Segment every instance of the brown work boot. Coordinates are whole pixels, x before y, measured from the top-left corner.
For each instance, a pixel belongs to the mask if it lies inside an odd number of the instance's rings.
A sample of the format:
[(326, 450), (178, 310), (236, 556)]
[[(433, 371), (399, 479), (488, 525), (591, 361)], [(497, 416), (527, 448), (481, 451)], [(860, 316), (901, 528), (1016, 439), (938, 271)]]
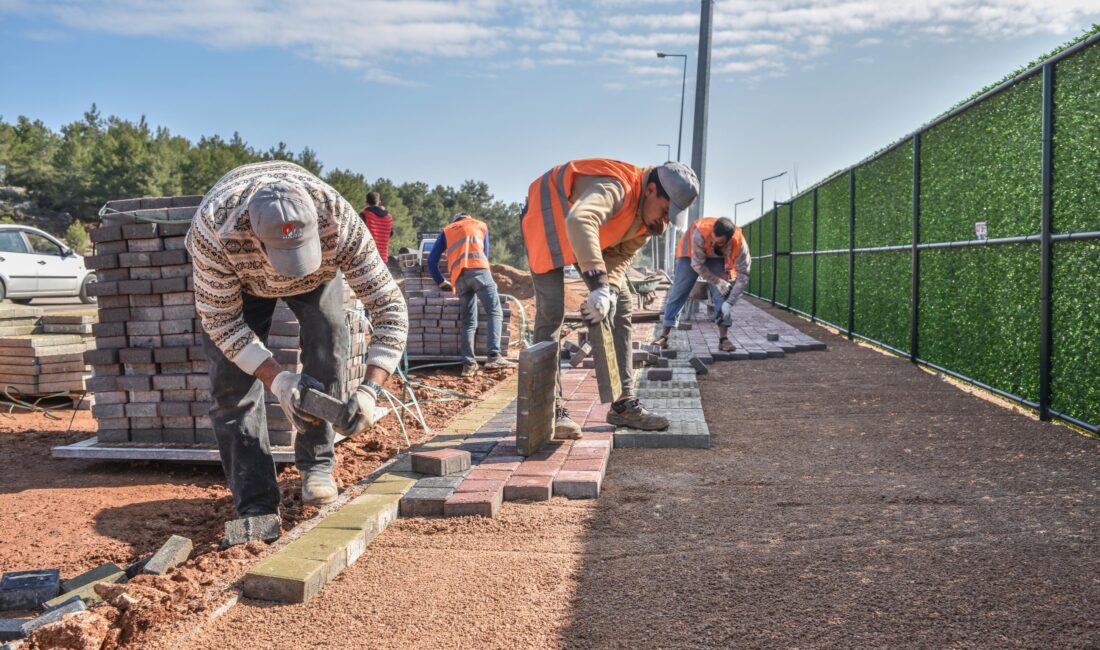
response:
[(483, 370), (492, 371), (502, 370), (515, 367), (516, 363), (502, 356), (497, 356), (492, 358), (490, 358), (483, 366)]
[(330, 473), (319, 470), (308, 470), (303, 473), (302, 486), (302, 502), (323, 505), (335, 501), (338, 496), (338, 490), (336, 482)]
[(669, 345), (668, 336), (664, 335), (665, 336), (660, 336), (650, 341), (650, 344), (658, 347), (662, 349), (668, 349)]
[(736, 349), (734, 344), (725, 337), (719, 338), (719, 350), (725, 352), (731, 352)]
[(637, 397), (629, 397), (620, 400), (612, 404), (607, 416), (607, 422), (612, 425), (649, 431), (659, 431), (667, 429), (669, 425), (668, 419), (647, 410)]
[(460, 376), (463, 377), (471, 377), (476, 375), (478, 371), (478, 365), (475, 363), (471, 364), (464, 364), (461, 371)]
[(563, 440), (574, 440), (581, 439), (583, 435), (581, 428), (577, 423), (570, 418), (568, 411), (564, 406), (557, 406), (555, 410), (555, 426), (554, 439)]

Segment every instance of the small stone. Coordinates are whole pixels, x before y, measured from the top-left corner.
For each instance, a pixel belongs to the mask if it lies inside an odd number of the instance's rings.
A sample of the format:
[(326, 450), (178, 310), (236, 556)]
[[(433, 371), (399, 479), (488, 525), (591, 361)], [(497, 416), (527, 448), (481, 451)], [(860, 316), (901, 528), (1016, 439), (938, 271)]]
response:
[(193, 548), (192, 540), (173, 534), (165, 543), (148, 561), (142, 571), (146, 574), (162, 575), (172, 568), (182, 563), (188, 559)]

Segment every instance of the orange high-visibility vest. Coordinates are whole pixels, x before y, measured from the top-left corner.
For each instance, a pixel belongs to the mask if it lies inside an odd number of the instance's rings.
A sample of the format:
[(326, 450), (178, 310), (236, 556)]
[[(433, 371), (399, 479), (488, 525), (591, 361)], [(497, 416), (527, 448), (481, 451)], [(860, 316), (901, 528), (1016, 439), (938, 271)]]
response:
[[(690, 225), (687, 232), (680, 241), (677, 253), (678, 258), (691, 257), (691, 242), (694, 231), (698, 230), (702, 235), (704, 243), (704, 250), (707, 257), (718, 257), (714, 252), (713, 237), (714, 226), (718, 219), (713, 217), (704, 217), (697, 220)], [(725, 266), (731, 280), (736, 279), (736, 269), (734, 265), (736, 259), (740, 254), (744, 240), (741, 227), (735, 225), (735, 230), (731, 239), (732, 244), (728, 253), (725, 258)]]
[(624, 188), (623, 204), (607, 223), (600, 227), (600, 248), (604, 251), (625, 239), (635, 237), (644, 232), (644, 226), (631, 236), (627, 232), (634, 220), (643, 194), (643, 168), (610, 159), (582, 159), (572, 161), (555, 167), (530, 185), (526, 212), (522, 218), (522, 227), (530, 267), (533, 273), (544, 273), (576, 263), (576, 258), (568, 239), (565, 226), (565, 219), (572, 205), (570, 198), (577, 176), (614, 177)]
[(484, 244), (487, 228), (486, 224), (471, 217), (467, 217), (451, 223), (442, 230), (448, 247), (446, 253), (447, 262), (452, 285), (457, 286), (458, 278), (463, 270), (472, 268), (477, 269), (489, 269), (490, 266)]

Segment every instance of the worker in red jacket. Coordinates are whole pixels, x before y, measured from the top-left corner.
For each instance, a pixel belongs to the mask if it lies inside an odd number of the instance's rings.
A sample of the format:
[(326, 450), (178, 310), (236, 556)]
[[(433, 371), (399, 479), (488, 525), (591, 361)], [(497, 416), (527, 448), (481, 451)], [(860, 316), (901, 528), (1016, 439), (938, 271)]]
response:
[(388, 261), (388, 249), (389, 241), (393, 234), (393, 217), (384, 206), (380, 205), (380, 193), (370, 191), (367, 195), (367, 207), (359, 213), (375, 242), (378, 251), (384, 263)]

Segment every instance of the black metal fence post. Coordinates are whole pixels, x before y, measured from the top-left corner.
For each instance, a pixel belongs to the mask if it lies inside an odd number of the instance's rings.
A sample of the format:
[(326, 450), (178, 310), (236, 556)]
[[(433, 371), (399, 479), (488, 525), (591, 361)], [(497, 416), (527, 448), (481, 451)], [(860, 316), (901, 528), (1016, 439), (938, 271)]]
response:
[(1052, 225), (1053, 141), (1053, 97), (1055, 78), (1055, 68), (1053, 62), (1043, 65), (1042, 76), (1042, 105), (1041, 224), (1040, 241), (1041, 253), (1040, 321), (1039, 416), (1041, 420), (1049, 420), (1051, 401), (1052, 311), (1051, 301), (1052, 297)]
[(811, 283), (811, 322), (816, 322), (816, 307), (817, 303), (816, 298), (817, 274), (817, 233), (818, 211), (818, 192), (816, 186), (812, 192), (812, 252), (811, 256), (812, 260)]
[(788, 269), (787, 298), (786, 303), (789, 309), (793, 306), (791, 298), (792, 290), (793, 264), (793, 200), (787, 204), (788, 210)]
[(855, 298), (854, 293), (855, 281), (854, 277), (855, 257), (855, 167), (849, 171), (849, 236), (848, 279), (848, 314), (847, 327), (849, 340), (853, 340), (854, 334), (854, 314)]
[(916, 363), (919, 356), (919, 320), (920, 298), (920, 251), (918, 247), (920, 241), (921, 185), (921, 134), (919, 130), (913, 137), (913, 173), (912, 206), (911, 299), (910, 345), (910, 361)]
[(774, 308), (776, 304), (777, 278), (777, 233), (778, 213), (777, 202), (773, 201), (773, 205), (771, 229), (772, 240), (771, 255), (772, 274), (771, 275), (771, 304)]

